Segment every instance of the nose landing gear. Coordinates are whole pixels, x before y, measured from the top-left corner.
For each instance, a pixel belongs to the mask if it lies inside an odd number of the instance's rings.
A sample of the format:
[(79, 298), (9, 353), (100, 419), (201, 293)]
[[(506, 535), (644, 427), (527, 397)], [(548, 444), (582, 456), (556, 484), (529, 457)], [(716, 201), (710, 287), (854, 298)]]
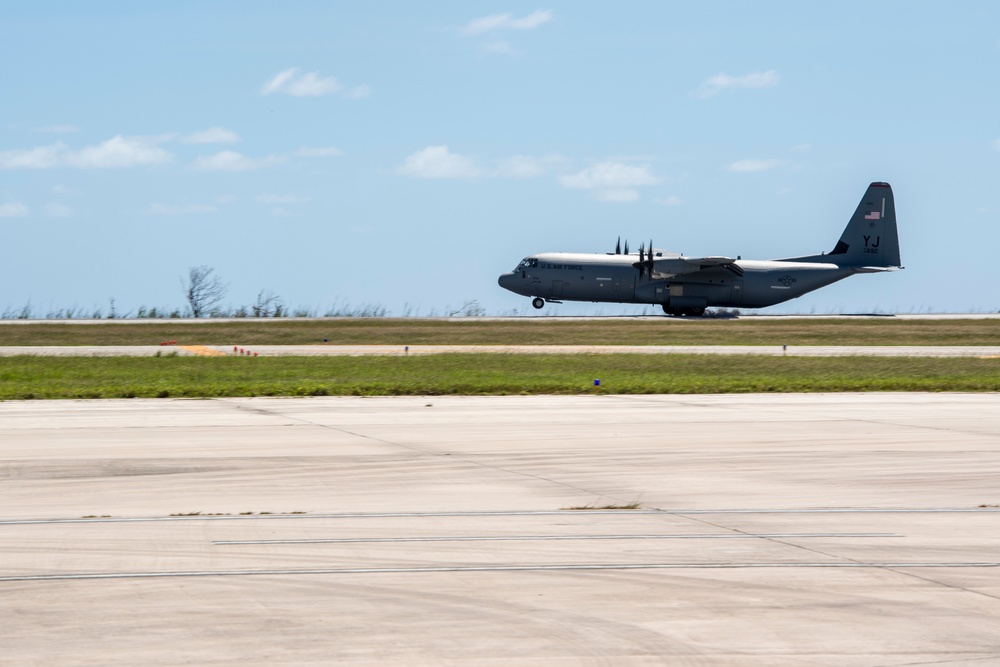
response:
[(539, 297), (535, 297), (532, 301), (532, 305), (535, 309), (539, 309), (543, 308), (544, 304), (545, 303), (543, 299)]

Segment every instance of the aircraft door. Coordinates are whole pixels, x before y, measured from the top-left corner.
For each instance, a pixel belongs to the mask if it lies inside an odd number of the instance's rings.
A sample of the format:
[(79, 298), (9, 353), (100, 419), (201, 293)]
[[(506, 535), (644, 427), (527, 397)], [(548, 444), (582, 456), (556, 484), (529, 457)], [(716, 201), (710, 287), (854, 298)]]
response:
[(552, 284), (552, 298), (562, 298), (563, 296), (564, 281), (560, 280), (554, 280)]
[(741, 306), (743, 302), (743, 280), (733, 280), (731, 287), (731, 296), (730, 301), (733, 307)]

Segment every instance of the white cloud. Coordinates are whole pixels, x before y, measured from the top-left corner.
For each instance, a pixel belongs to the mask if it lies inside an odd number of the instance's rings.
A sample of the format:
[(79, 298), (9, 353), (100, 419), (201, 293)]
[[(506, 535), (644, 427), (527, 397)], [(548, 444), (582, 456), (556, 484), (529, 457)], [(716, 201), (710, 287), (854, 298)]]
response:
[(200, 157), (191, 164), (193, 168), (203, 171), (245, 171), (257, 169), (285, 161), (284, 157), (273, 155), (262, 158), (252, 158), (234, 151), (222, 151), (213, 155)]
[(74, 189), (58, 184), (52, 187), (51, 192), (54, 195), (74, 195), (78, 194), (78, 191)]
[(292, 157), (309, 158), (335, 157), (343, 154), (342, 150), (332, 147), (303, 147), (289, 154), (274, 154), (261, 158), (250, 157), (236, 151), (226, 150), (210, 155), (197, 158), (190, 166), (195, 169), (203, 171), (248, 171), (262, 168), (286, 162)]
[(504, 178), (517, 178), (521, 179), (538, 177), (550, 172), (555, 166), (565, 162), (564, 158), (556, 154), (552, 154), (540, 158), (526, 155), (517, 155), (499, 160), (493, 175)]
[(559, 181), (564, 187), (583, 189), (615, 189), (657, 184), (662, 180), (649, 173), (649, 167), (615, 162), (603, 162), (595, 164), (579, 173), (560, 177)]
[(654, 199), (653, 201), (654, 203), (666, 206), (682, 206), (685, 202), (681, 197), (673, 195), (665, 198)]
[(520, 18), (515, 18), (509, 13), (489, 15), (471, 20), (460, 31), (466, 35), (476, 35), (502, 29), (525, 30), (534, 29), (554, 19), (554, 13), (550, 10), (539, 10)]
[(299, 157), (334, 157), (342, 155), (343, 151), (335, 147), (301, 147), (295, 154)]
[(44, 214), (49, 217), (69, 217), (73, 215), (73, 211), (70, 207), (57, 203), (48, 203), (43, 207)]
[(333, 77), (321, 77), (319, 72), (310, 72), (299, 75), (297, 68), (290, 68), (279, 73), (270, 79), (261, 89), (261, 95), (269, 95), (275, 93), (282, 93), (297, 97), (320, 96), (340, 92), (344, 87)]
[(305, 203), (309, 201), (310, 198), (292, 195), (279, 195), (266, 193), (255, 197), (254, 201), (258, 203), (267, 204), (296, 204)]
[(192, 144), (236, 143), (240, 142), (241, 138), (237, 133), (222, 127), (211, 127), (206, 130), (181, 137), (181, 142)]
[(293, 96), (299, 97), (312, 96), (320, 96), (338, 92), (342, 90), (343, 86), (332, 77), (320, 77), (318, 72), (309, 72), (289, 82), (284, 88), (284, 92)]
[(25, 217), (29, 215), (29, 208), (25, 205), (19, 202), (10, 202), (0, 204), (0, 218), (6, 218)]
[(475, 162), (473, 158), (450, 152), (446, 145), (439, 146), (429, 146), (408, 156), (401, 167), (397, 171), (402, 174), (420, 178), (453, 179), (462, 179), (471, 180), (480, 176), (482, 172)]
[(277, 92), (294, 76), (297, 71), (296, 68), (290, 68), (279, 73), (273, 77), (261, 87), (261, 95), (268, 95)]
[(991, 142), (991, 144), (995, 149), (1000, 150), (1000, 139), (996, 139)]
[(740, 76), (731, 76), (724, 73), (720, 73), (705, 80), (700, 85), (691, 95), (696, 98), (703, 99), (712, 97), (726, 90), (738, 88), (749, 88), (753, 89), (776, 86), (780, 78), (777, 70), (768, 70), (763, 72), (753, 72)]
[(28, 149), (19, 149), (0, 152), (0, 168), (7, 169), (45, 169), (60, 166), (63, 158), (69, 151), (68, 147), (60, 142), (49, 146), (45, 146)]
[(473, 180), (480, 178), (502, 178), (525, 179), (534, 178), (550, 173), (556, 166), (566, 162), (565, 158), (557, 154), (552, 154), (540, 157), (525, 155), (517, 155), (497, 160), (494, 167), (483, 166), (472, 157), (451, 152), (448, 146), (430, 146), (407, 157), (404, 162), (396, 171), (405, 175), (423, 178), (443, 178)]
[(784, 161), (779, 159), (742, 159), (729, 164), (726, 168), (728, 171), (740, 173), (750, 173), (768, 170), (784, 165)]
[(513, 29), (524, 30), (533, 29), (538, 27), (553, 20), (554, 16), (554, 12), (550, 10), (538, 10), (520, 19), (513, 19), (505, 26)]
[(67, 161), (68, 165), (80, 168), (119, 168), (139, 166), (152, 166), (166, 163), (172, 159), (172, 154), (156, 145), (155, 141), (136, 137), (129, 138), (118, 135), (96, 146), (84, 148), (77, 152), (68, 154)]
[(0, 152), (0, 169), (44, 169), (60, 167), (70, 167), (83, 169), (100, 168), (124, 168), (140, 166), (153, 166), (167, 163), (173, 158), (172, 154), (156, 144), (163, 139), (116, 136), (102, 143), (75, 151), (59, 141), (55, 144), (29, 149)]
[(156, 216), (179, 216), (206, 213), (212, 213), (217, 211), (216, 206), (195, 204), (191, 205), (172, 205), (161, 203), (152, 203), (144, 212), (145, 215)]
[(362, 84), (354, 87), (347, 91), (344, 95), (345, 98), (353, 100), (365, 99), (369, 97), (373, 94), (374, 90), (372, 86), (366, 84)]
[(358, 100), (370, 97), (375, 90), (371, 85), (363, 84), (347, 88), (331, 76), (323, 76), (317, 71), (300, 74), (298, 68), (289, 68), (275, 75), (264, 84), (260, 90), (261, 95), (269, 95), (277, 93), (285, 94), (297, 97), (314, 97), (335, 94), (340, 94), (344, 99)]
[(640, 197), (635, 187), (658, 184), (662, 180), (650, 173), (648, 166), (607, 161), (595, 164), (576, 174), (561, 176), (558, 181), (566, 188), (594, 190), (594, 198), (601, 201), (626, 203), (636, 201)]

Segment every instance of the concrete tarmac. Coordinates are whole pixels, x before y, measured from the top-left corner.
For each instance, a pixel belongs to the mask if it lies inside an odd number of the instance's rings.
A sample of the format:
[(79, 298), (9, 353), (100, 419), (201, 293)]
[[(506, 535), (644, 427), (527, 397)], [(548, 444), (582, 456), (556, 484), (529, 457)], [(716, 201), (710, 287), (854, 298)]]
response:
[(278, 399), (47, 401), (0, 402), (0, 665), (528, 665), (893, 666), (925, 664), (983, 667), (1000, 663), (1000, 394), (835, 394), (805, 395), (334, 398)]

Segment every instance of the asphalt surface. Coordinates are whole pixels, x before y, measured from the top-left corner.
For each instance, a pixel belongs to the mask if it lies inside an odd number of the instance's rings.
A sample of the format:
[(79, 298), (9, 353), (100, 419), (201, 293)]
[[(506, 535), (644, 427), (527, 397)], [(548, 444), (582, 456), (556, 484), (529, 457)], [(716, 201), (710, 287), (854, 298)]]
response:
[(0, 402), (0, 664), (77, 665), (275, 664), (424, 665), (959, 665), (1000, 665), (1000, 394), (837, 394), (801, 395), (360, 398), (179, 400)]

